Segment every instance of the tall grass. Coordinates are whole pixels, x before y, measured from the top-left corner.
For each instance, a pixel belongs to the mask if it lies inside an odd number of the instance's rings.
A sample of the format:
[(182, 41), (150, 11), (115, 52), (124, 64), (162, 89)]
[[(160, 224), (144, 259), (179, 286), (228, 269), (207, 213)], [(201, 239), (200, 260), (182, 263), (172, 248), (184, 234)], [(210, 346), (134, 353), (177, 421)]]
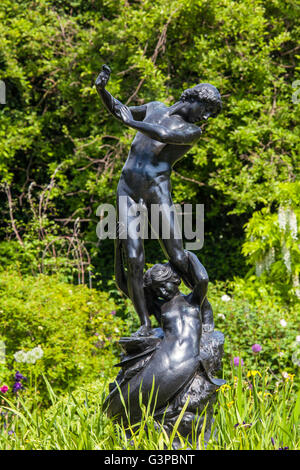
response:
[(142, 417), (139, 425), (130, 425), (126, 427), (115, 423), (107, 417), (103, 411), (103, 404), (107, 387), (100, 380), (65, 397), (58, 397), (45, 379), (52, 404), (50, 408), (43, 410), (33, 405), (34, 401), (23, 400), (20, 395), (16, 402), (3, 397), (1, 408), (0, 449), (9, 449), (92, 450), (155, 450), (172, 449), (175, 439), (181, 449), (236, 450), (300, 449), (299, 419), (300, 415), (300, 392), (296, 390), (292, 375), (282, 378), (275, 377), (268, 371), (244, 371), (240, 367), (232, 372), (232, 376), (228, 383), (220, 388), (217, 393), (218, 398), (215, 407), (215, 419), (212, 430), (212, 436), (208, 443), (204, 443), (204, 429), (199, 438), (192, 437), (192, 443), (188, 443), (178, 432), (178, 425), (185, 411), (184, 407), (170, 436), (164, 428), (156, 423), (150, 403), (146, 406), (142, 405)]

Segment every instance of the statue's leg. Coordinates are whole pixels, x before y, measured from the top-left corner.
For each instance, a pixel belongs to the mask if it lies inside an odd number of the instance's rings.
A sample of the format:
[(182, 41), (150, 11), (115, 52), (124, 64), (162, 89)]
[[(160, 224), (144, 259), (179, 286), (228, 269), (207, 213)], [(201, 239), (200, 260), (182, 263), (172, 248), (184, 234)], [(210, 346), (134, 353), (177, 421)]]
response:
[[(119, 205), (118, 219), (124, 221), (124, 217), (126, 217), (126, 236), (123, 238), (120, 237), (118, 241), (122, 247), (127, 268), (127, 291), (129, 296), (140, 319), (141, 327), (138, 334), (147, 334), (147, 331), (151, 329), (151, 324), (147, 308), (144, 292), (143, 281), (144, 265), (145, 263), (143, 238), (136, 236), (135, 228), (138, 226), (139, 216), (130, 214), (130, 208), (134, 202), (128, 195), (125, 200), (126, 204), (125, 208), (123, 198), (123, 205)], [(121, 211), (126, 209), (126, 213), (122, 215)]]

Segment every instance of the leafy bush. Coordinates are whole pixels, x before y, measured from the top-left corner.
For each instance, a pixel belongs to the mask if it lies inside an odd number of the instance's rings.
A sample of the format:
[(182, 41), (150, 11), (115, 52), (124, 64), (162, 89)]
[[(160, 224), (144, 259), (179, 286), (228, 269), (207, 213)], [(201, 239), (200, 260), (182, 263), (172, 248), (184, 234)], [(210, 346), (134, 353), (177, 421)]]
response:
[[(40, 275), (36, 277), (26, 276), (11, 271), (0, 273), (0, 340), (5, 344), (6, 362), (0, 365), (0, 385), (5, 383), (11, 392), (13, 373), (19, 370), (27, 379), (27, 388), (37, 387), (43, 398), (45, 390), (44, 382), (40, 375), (45, 372), (52, 386), (56, 391), (61, 391), (95, 377), (110, 368), (114, 355), (114, 345), (118, 337), (123, 332), (124, 324), (122, 320), (116, 313), (116, 306), (113, 300), (105, 293), (98, 292), (85, 286), (75, 286), (59, 282), (56, 277)], [(34, 362), (18, 351), (23, 351), (27, 354), (38, 346), (42, 349), (42, 357)]]
[[(256, 367), (269, 368), (275, 373), (284, 372), (299, 375), (300, 358), (299, 325), (299, 304), (284, 305), (280, 297), (280, 293), (276, 291), (274, 287), (265, 284), (254, 276), (247, 280), (235, 279), (235, 283), (220, 283), (209, 287), (209, 299), (213, 306), (216, 328), (225, 334), (225, 356), (223, 362), (223, 366), (226, 371), (230, 368), (234, 357), (240, 357), (247, 368)], [(254, 344), (259, 344), (262, 351), (256, 352), (251, 349)]]

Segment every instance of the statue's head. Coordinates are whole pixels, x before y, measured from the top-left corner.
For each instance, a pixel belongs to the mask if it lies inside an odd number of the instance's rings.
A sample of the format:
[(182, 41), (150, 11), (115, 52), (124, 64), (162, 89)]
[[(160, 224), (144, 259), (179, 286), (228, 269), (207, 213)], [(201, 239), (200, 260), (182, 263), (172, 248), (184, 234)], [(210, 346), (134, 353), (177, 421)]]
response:
[(203, 119), (207, 120), (210, 117), (216, 117), (220, 112), (222, 108), (222, 103), (221, 96), (217, 88), (210, 84), (206, 83), (202, 83), (191, 88), (185, 90), (180, 97), (180, 101), (188, 105), (188, 118), (189, 122), (195, 122), (200, 121)]
[(175, 272), (169, 262), (165, 264), (156, 264), (145, 272), (144, 277), (144, 287), (150, 289), (157, 297), (165, 300), (169, 300), (175, 296), (179, 291), (178, 287), (181, 282), (179, 275)]

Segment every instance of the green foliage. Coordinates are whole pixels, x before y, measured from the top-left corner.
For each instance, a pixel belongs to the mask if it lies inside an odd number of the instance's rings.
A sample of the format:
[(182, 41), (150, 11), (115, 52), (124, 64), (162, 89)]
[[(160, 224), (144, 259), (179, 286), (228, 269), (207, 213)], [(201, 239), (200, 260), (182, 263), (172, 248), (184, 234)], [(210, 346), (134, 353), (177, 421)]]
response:
[(99, 380), (80, 388), (64, 397), (57, 396), (46, 379), (48, 390), (53, 405), (47, 410), (39, 410), (20, 398), (17, 406), (5, 397), (2, 401), (2, 412), (0, 418), (7, 425), (0, 427), (0, 441), (1, 449), (30, 450), (160, 450), (172, 449), (173, 439), (179, 440), (182, 449), (223, 450), (277, 450), (287, 448), (291, 450), (299, 449), (299, 430), (300, 397), (294, 384), (292, 376), (280, 380), (263, 370), (249, 370), (244, 374), (240, 368), (237, 376), (231, 375), (229, 383), (219, 389), (215, 411), (216, 415), (211, 438), (206, 446), (202, 434), (198, 442), (194, 439), (192, 445), (188, 444), (178, 433), (175, 425), (172, 435), (168, 436), (163, 428), (157, 425), (148, 407), (144, 407), (141, 423), (135, 427), (130, 425), (127, 429), (109, 420), (103, 411), (103, 402), (108, 388)]
[[(279, 186), (288, 183), (290, 192), (295, 192), (299, 160), (299, 103), (291, 98), (295, 91), (293, 85), (299, 79), (298, 54), (299, 24), (296, 13), (298, 6), (294, 0), (272, 0), (266, 3), (259, 0), (173, 0), (167, 3), (163, 0), (146, 0), (139, 2), (120, 0), (85, 2), (44, 0), (37, 2), (30, 0), (2, 0), (0, 7), (0, 79), (5, 81), (7, 92), (6, 105), (0, 105), (0, 178), (11, 188), (15, 226), (22, 240), (32, 216), (27, 188), (35, 181), (31, 194), (37, 201), (40, 188), (46, 188), (52, 174), (56, 175), (49, 199), (53, 203), (47, 210), (48, 219), (57, 223), (51, 234), (59, 245), (59, 236), (70, 236), (77, 217), (81, 227), (80, 239), (84, 240), (99, 278), (110, 278), (113, 267), (112, 260), (103, 264), (105, 245), (96, 246), (96, 207), (103, 202), (113, 202), (120, 170), (125, 161), (134, 132), (110, 117), (98, 99), (93, 83), (103, 63), (109, 63), (113, 72), (108, 88), (120, 100), (132, 106), (157, 99), (169, 104), (177, 100), (184, 88), (193, 86), (200, 81), (213, 83), (220, 89), (224, 104), (223, 114), (203, 127), (203, 137), (187, 158), (178, 163), (172, 176), (174, 202), (205, 203), (206, 241), (200, 256), (214, 279), (225, 279), (246, 271), (240, 251), (244, 240), (242, 226), (251, 220), (253, 213), (264, 208), (271, 214), (275, 213), (283, 198)], [(3, 194), (1, 238), (14, 234), (7, 199)], [(211, 259), (217, 243), (219, 270)], [(243, 251), (248, 256), (247, 244)]]
[[(234, 357), (242, 358), (247, 368), (268, 368), (275, 374), (287, 372), (295, 375), (299, 381), (299, 357), (300, 353), (299, 330), (299, 303), (297, 302), (288, 306), (282, 301), (281, 292), (276, 290), (273, 286), (267, 286), (254, 276), (247, 280), (237, 279), (233, 283), (211, 286), (209, 290), (209, 299), (213, 307), (216, 328), (225, 334), (225, 355), (223, 364), (226, 375), (230, 369)], [(253, 344), (259, 344), (263, 349), (257, 353), (252, 351)]]
[(286, 183), (279, 185), (278, 190), (280, 205), (277, 212), (273, 212), (267, 207), (259, 211), (253, 213), (252, 217), (246, 226), (246, 241), (243, 246), (243, 253), (248, 256), (248, 262), (256, 266), (257, 274), (261, 275), (264, 271), (264, 280), (267, 282), (273, 282), (281, 293), (282, 297), (287, 300), (293, 296), (295, 300), (300, 298), (299, 280), (300, 264), (300, 247), (298, 242), (300, 234), (300, 213), (299, 209), (300, 205), (300, 187), (298, 182), (293, 184)]
[[(39, 392), (43, 401), (46, 392), (41, 374), (46, 372), (48, 379), (55, 390), (59, 392), (77, 385), (109, 371), (114, 360), (115, 346), (118, 337), (123, 334), (124, 324), (120, 317), (116, 314), (116, 306), (106, 293), (101, 293), (83, 286), (73, 286), (60, 282), (54, 277), (40, 275), (39, 277), (22, 276), (16, 272), (8, 272), (0, 273), (0, 340), (4, 341), (6, 350), (5, 363), (0, 365), (0, 382), (9, 386), (9, 394), (13, 396), (12, 388), (14, 374), (18, 369), (28, 380), (25, 388), (29, 396), (35, 387)], [(38, 346), (42, 347), (44, 356), (33, 364), (26, 362), (17, 362), (14, 357), (15, 353), (19, 351), (27, 352)]]

